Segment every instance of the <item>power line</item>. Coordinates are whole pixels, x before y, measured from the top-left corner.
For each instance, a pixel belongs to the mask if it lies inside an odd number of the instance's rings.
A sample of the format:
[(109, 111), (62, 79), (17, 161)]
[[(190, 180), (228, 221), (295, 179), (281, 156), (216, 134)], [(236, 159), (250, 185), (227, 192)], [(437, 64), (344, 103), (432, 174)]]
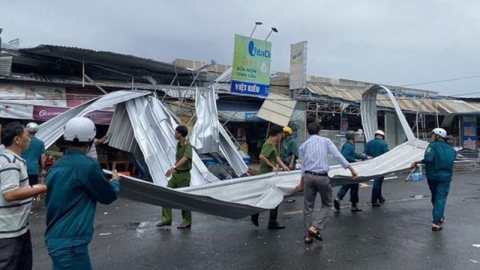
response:
[(410, 84), (400, 85), (400, 87), (413, 86), (419, 85), (432, 84), (446, 82), (454, 81), (471, 79), (476, 78), (480, 78), (480, 75), (474, 75), (476, 76), (460, 77), (456, 78), (448, 79), (433, 81), (417, 83)]

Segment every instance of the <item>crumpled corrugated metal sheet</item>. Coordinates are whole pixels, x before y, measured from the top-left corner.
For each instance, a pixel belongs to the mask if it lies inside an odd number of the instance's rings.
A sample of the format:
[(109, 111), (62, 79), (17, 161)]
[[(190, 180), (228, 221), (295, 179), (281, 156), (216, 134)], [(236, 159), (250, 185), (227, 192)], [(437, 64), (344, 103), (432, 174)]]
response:
[[(203, 174), (203, 169), (195, 167), (192, 173), (192, 183), (202, 183), (195, 186), (172, 190), (161, 186), (167, 180), (162, 178), (165, 169), (171, 166), (174, 158), (176, 142), (173, 137), (173, 132), (176, 122), (166, 109), (162, 109), (162, 104), (152, 96), (139, 96), (134, 99), (127, 99), (125, 104), (135, 138), (146, 159), (155, 182), (155, 186), (142, 180), (122, 176), (122, 197), (157, 205), (184, 209), (231, 218), (241, 218), (257, 212), (275, 208), (283, 199), (284, 195), (292, 192), (300, 180), (300, 171), (272, 173), (223, 181), (211, 181), (208, 174)], [(417, 139), (410, 139), (409, 141), (393, 149), (389, 152), (372, 160), (351, 164), (359, 173), (359, 180), (352, 180), (349, 171), (337, 166), (332, 166), (329, 175), (334, 186), (349, 183), (354, 183), (367, 180), (396, 171), (408, 169), (412, 161), (420, 160), (428, 143)], [(102, 99), (90, 103), (82, 112), (98, 109), (93, 106)], [(194, 155), (194, 164), (201, 164), (197, 162), (198, 156)], [(367, 101), (371, 100), (371, 96), (365, 96)], [(399, 118), (404, 118), (403, 114), (399, 114)], [(122, 125), (129, 124), (126, 120)]]
[(220, 148), (221, 152), (226, 159), (228, 163), (239, 177), (248, 171), (248, 167), (245, 162), (242, 156), (248, 157), (247, 153), (244, 153), (242, 149), (238, 149), (231, 139), (229, 135), (223, 126), (219, 123), (220, 139)]
[[(83, 116), (92, 111), (118, 104), (109, 131), (111, 135), (109, 145), (116, 148), (138, 154), (138, 148), (140, 148), (154, 180), (157, 185), (166, 186), (167, 182), (165, 172), (174, 165), (176, 142), (174, 138), (174, 126), (178, 125), (168, 110), (164, 108), (160, 101), (154, 98), (152, 92), (134, 91), (117, 91), (105, 95), (97, 99), (92, 100), (74, 108), (40, 125), (37, 137), (45, 142), (46, 147), (51, 146), (63, 133), (63, 128), (67, 121), (76, 116)], [(193, 155), (192, 185), (199, 185), (220, 180), (210, 173), (196, 153)], [(118, 103), (126, 103), (124, 105)]]
[(197, 118), (190, 141), (197, 151), (199, 153), (213, 153), (220, 152), (239, 177), (248, 171), (248, 167), (245, 163), (240, 152), (230, 138), (228, 133), (219, 121), (214, 88), (213, 87), (202, 93), (197, 89), (195, 104)]
[(197, 120), (196, 121), (190, 139), (191, 144), (195, 147), (197, 153), (202, 154), (219, 152), (219, 147), (220, 143), (218, 126), (219, 126), (217, 106), (216, 107), (215, 91), (213, 87), (208, 89), (205, 91), (200, 91), (197, 87), (196, 91), (195, 106)]
[[(161, 186), (166, 186), (168, 181), (164, 173), (174, 165), (177, 142), (174, 137), (174, 130), (178, 124), (166, 109), (160, 101), (152, 96), (129, 100), (126, 103), (126, 107), (134, 133), (135, 138), (143, 154), (150, 171), (155, 184)], [(191, 186), (200, 185), (212, 182), (219, 181), (206, 167), (194, 150), (192, 159)]]
[(377, 94), (379, 90), (383, 90), (387, 92), (387, 94), (395, 109), (398, 118), (405, 132), (406, 136), (409, 141), (415, 139), (413, 132), (409, 126), (407, 121), (404, 115), (393, 94), (387, 87), (379, 85), (374, 85), (369, 89), (362, 94), (362, 101), (360, 106), (362, 123), (365, 135), (366, 142), (374, 139), (374, 134), (378, 127), (377, 98)]
[[(137, 180), (127, 176), (122, 179), (122, 197), (160, 206), (164, 206), (190, 210), (203, 213), (237, 219), (246, 217), (252, 214), (275, 208), (282, 202), (285, 195), (292, 193), (300, 181), (302, 171), (272, 173), (221, 181), (199, 186), (176, 189), (175, 191), (160, 187), (151, 187), (143, 185)], [(338, 165), (331, 166), (329, 173), (330, 180), (332, 187), (346, 184), (364, 182), (374, 178), (398, 171), (408, 169), (412, 161), (421, 160), (428, 143), (415, 138), (395, 148), (383, 155), (371, 160), (351, 164), (359, 174), (358, 179), (353, 180), (349, 171)], [(123, 188), (124, 183), (127, 189)]]
[(35, 136), (44, 141), (46, 148), (50, 147), (63, 133), (64, 126), (68, 120), (76, 116), (84, 116), (89, 113), (98, 110), (132, 99), (147, 95), (151, 95), (151, 92), (139, 91), (116, 91), (103, 96), (97, 99), (91, 100), (83, 104), (69, 110), (43, 123), (39, 126), (39, 130)]

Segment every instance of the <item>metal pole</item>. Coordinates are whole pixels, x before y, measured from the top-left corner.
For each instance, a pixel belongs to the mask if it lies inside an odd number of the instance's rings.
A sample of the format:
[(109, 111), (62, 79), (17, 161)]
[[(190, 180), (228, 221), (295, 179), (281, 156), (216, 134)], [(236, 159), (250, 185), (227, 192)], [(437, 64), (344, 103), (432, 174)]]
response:
[(100, 90), (105, 94), (107, 94), (107, 92), (93, 80), (88, 76), (85, 74), (83, 74), (83, 75), (87, 80), (93, 84)]
[(251, 38), (257, 26), (257, 25), (256, 23), (249, 37)]
[(269, 37), (273, 31), (274, 30), (271, 30), (267, 37), (266, 36), (265, 41), (267, 41)]

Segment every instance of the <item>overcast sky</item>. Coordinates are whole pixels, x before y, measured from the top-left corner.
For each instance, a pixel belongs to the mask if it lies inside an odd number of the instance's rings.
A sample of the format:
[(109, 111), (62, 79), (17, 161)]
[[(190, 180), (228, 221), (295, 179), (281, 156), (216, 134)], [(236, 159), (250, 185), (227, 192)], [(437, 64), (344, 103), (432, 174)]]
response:
[(180, 58), (204, 61), (214, 60), (219, 63), (231, 65), (233, 58), (234, 34), (250, 35), (256, 20), (265, 23), (257, 29), (253, 37), (264, 40), (273, 25), (280, 33), (273, 33), (268, 40), (272, 42), (272, 71), (289, 71), (290, 44), (306, 40), (308, 44), (308, 75), (347, 79), (392, 85), (402, 85), (476, 76), (477, 78), (432, 84), (419, 85), (410, 87), (436, 91), (451, 95), (480, 91), (480, 0), (431, 1), (427, 0), (374, 0), (370, 1), (312, 0), (293, 0), (289, 1), (273, 0), (256, 1), (222, 0), (128, 0), (60, 0), (38, 1), (16, 0), (1, 4), (0, 15), (0, 28), (4, 28), (2, 35), (3, 43), (18, 37), (21, 41), (21, 47), (33, 47), (41, 44), (62, 45), (129, 54), (167, 62)]

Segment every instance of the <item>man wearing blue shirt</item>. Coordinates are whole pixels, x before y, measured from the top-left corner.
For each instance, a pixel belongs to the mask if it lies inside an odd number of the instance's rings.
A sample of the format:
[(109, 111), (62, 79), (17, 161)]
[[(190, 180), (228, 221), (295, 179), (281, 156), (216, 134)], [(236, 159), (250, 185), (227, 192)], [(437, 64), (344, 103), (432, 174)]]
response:
[(108, 205), (118, 198), (120, 187), (117, 173), (114, 169), (111, 181), (105, 178), (101, 167), (97, 160), (86, 156), (86, 153), (91, 146), (96, 134), (95, 125), (90, 119), (83, 117), (74, 117), (65, 124), (63, 140), (69, 145), (65, 155), (56, 162), (49, 171), (46, 177), (46, 183), (49, 190), (46, 197), (46, 207), (47, 213), (46, 218), (47, 228), (45, 234), (45, 240), (49, 254), (52, 260), (54, 269), (76, 269), (88, 270), (92, 268), (88, 252), (88, 244), (92, 241), (94, 230), (94, 221), (97, 202)]
[[(364, 151), (366, 155), (374, 158), (379, 156), (389, 151), (388, 144), (384, 141), (385, 135), (382, 130), (377, 130), (375, 133), (375, 138), (367, 143)], [(382, 187), (384, 178), (383, 176), (378, 178), (374, 179), (374, 182), (372, 190), (372, 195), (371, 199), (372, 207), (380, 207), (385, 201), (382, 195)]]
[(46, 157), (45, 152), (45, 146), (44, 142), (34, 136), (39, 130), (39, 125), (31, 121), (26, 127), (29, 133), (30, 139), (30, 145), (26, 150), (22, 152), (22, 158), (26, 160), (27, 164), (27, 171), (29, 178), (29, 182), (31, 186), (38, 184), (39, 176), (44, 177), (46, 173), (45, 168)]
[(456, 153), (455, 149), (446, 143), (447, 132), (441, 128), (435, 128), (432, 132), (432, 138), (433, 142), (430, 143), (425, 151), (424, 160), (413, 162), (410, 167), (414, 168), (421, 163), (425, 164), (427, 181), (431, 192), (431, 203), (433, 204), (432, 217), (433, 215), (432, 230), (434, 231), (438, 231), (442, 230), (442, 225), (444, 221), (444, 214), (447, 197), (450, 189), (450, 184), (452, 180), (454, 161), (456, 157)]
[[(347, 142), (342, 146), (341, 153), (347, 161), (351, 163), (372, 158), (362, 154), (357, 154), (355, 151), (355, 147), (356, 131), (347, 131), (345, 135)], [(334, 201), (334, 206), (337, 211), (341, 210), (340, 209), (340, 202), (344, 197), (350, 188), (350, 193), (351, 211), (356, 212), (363, 211), (358, 206), (359, 198), (358, 194), (359, 184), (346, 184), (348, 185), (343, 185), (337, 194), (337, 197)]]

